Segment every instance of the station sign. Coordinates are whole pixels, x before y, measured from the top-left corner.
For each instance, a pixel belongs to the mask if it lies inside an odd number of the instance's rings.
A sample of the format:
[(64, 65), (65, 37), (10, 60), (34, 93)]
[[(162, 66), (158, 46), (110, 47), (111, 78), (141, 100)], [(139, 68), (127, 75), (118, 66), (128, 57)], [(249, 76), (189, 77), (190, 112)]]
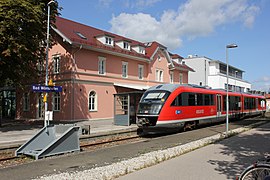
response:
[(32, 91), (37, 92), (62, 92), (62, 86), (53, 86), (37, 85), (32, 85)]

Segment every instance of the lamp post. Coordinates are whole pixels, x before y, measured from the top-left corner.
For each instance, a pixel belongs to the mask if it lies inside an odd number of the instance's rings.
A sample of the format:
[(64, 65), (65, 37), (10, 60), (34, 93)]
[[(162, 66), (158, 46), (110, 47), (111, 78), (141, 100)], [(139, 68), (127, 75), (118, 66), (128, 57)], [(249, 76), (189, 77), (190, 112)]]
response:
[[(49, 35), (50, 25), (50, 6), (52, 3), (56, 3), (52, 0), (46, 5), (48, 6), (47, 21), (47, 35), (46, 44), (47, 42), (46, 49), (46, 69), (45, 82), (45, 86), (48, 86), (48, 60), (49, 44), (49, 39), (50, 33)], [(47, 115), (46, 113), (48, 109), (48, 104), (47, 99), (48, 93), (46, 93), (44, 99), (45, 104), (44, 111), (45, 115), (44, 116), (44, 126), (50, 125), (49, 124), (46, 119), (46, 115)]]
[(226, 76), (227, 80), (226, 93), (226, 136), (228, 136), (229, 126), (229, 101), (228, 91), (229, 85), (229, 71), (228, 56), (228, 49), (230, 48), (234, 48), (239, 47), (235, 44), (230, 44), (226, 46), (226, 61), (227, 67)]

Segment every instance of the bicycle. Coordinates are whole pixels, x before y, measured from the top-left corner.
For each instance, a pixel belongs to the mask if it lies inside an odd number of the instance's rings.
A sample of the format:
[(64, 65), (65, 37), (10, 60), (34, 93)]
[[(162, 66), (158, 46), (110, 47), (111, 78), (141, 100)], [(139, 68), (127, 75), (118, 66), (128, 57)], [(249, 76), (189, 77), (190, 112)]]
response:
[(238, 178), (235, 179), (240, 180), (270, 180), (270, 156), (268, 157), (267, 157), (262, 161), (258, 161), (248, 167), (242, 172)]

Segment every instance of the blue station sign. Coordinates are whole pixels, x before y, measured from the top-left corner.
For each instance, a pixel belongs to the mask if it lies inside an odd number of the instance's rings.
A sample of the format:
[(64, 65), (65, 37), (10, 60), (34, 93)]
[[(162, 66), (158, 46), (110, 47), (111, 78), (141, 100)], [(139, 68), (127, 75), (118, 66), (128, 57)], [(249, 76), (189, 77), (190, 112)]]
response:
[(37, 92), (62, 92), (62, 86), (53, 86), (37, 85), (32, 85), (32, 91)]

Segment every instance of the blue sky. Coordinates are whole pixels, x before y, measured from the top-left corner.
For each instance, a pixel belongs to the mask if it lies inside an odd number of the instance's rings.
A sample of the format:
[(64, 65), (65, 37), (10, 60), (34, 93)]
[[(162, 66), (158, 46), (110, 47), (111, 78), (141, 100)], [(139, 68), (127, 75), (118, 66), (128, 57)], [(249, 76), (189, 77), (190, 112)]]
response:
[(60, 15), (65, 18), (131, 38), (143, 42), (157, 41), (167, 47), (170, 52), (176, 53), (184, 57), (191, 55), (205, 56), (212, 59), (226, 62), (226, 45), (233, 43), (237, 44), (239, 48), (229, 49), (229, 64), (245, 71), (243, 79), (246, 80), (252, 84), (252, 89), (263, 90), (270, 91), (270, 60), (269, 56), (270, 50), (270, 0), (80, 0), (76, 1), (58, 0), (59, 6), (63, 8)]

